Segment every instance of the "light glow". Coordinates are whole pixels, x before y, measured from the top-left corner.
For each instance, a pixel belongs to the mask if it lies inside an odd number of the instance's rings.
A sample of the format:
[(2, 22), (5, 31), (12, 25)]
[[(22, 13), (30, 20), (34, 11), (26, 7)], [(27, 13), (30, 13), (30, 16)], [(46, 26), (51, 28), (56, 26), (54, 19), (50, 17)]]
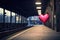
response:
[(0, 8), (0, 14), (3, 14), (3, 8)]
[(10, 16), (10, 11), (9, 11), (5, 9), (5, 13), (7, 14), (4, 15), (9, 16)]
[(12, 16), (15, 16), (15, 14), (16, 13), (12, 12)]
[(34, 4), (38, 5), (43, 4), (41, 2), (37, 2)]
[(17, 15), (16, 19), (18, 22), (19, 17)]
[(41, 9), (41, 7), (36, 7), (36, 9)]
[(56, 15), (54, 15), (54, 18), (56, 18)]
[(41, 15), (41, 10), (38, 10), (38, 15)]

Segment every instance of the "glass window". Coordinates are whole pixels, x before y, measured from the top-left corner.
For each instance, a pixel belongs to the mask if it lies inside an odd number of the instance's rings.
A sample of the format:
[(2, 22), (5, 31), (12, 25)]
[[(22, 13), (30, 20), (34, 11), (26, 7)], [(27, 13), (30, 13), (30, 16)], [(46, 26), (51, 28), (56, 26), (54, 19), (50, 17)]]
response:
[(22, 16), (22, 18), (21, 22), (23, 23), (27, 23), (27, 18), (26, 18)]
[(24, 19), (22, 15), (21, 20), (22, 24)]
[(12, 12), (12, 23), (15, 23), (15, 14), (16, 13)]
[(20, 24), (21, 22), (21, 17), (20, 15), (19, 22)]
[(5, 23), (10, 23), (10, 11), (6, 10), (5, 11)]
[(16, 23), (20, 22), (19, 21), (19, 17), (16, 13)]
[(39, 20), (38, 16), (31, 16), (33, 17), (28, 17), (29, 21), (28, 20), (28, 25), (30, 24), (34, 25), (41, 24), (43, 23)]
[(0, 23), (3, 23), (3, 8), (0, 8)]

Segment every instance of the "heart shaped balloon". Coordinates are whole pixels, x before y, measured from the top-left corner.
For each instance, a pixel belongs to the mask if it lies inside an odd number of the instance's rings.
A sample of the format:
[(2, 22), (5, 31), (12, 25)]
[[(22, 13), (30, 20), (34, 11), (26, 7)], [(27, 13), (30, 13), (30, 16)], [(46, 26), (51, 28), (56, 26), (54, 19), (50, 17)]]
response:
[(46, 23), (49, 17), (49, 14), (44, 14), (46, 15), (41, 14), (40, 16), (39, 14), (39, 19), (43, 22), (45, 23), (45, 21)]

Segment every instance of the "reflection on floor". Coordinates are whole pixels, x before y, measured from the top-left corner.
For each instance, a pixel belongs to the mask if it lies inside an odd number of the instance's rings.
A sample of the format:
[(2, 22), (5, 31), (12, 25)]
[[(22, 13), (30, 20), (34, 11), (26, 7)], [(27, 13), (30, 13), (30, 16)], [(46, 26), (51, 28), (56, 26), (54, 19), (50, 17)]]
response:
[(56, 32), (53, 30), (43, 25), (37, 25), (24, 31), (13, 36), (7, 39), (10, 40), (60, 40), (60, 33)]

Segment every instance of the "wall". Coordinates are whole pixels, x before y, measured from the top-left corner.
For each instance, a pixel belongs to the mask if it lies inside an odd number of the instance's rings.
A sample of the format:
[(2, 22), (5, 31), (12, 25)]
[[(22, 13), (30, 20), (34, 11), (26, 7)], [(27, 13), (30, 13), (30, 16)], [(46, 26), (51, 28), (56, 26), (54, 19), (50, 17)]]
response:
[(49, 18), (47, 22), (44, 24), (50, 28), (54, 29), (54, 0), (50, 0), (50, 1), (46, 9), (45, 13), (49, 13)]
[(56, 31), (60, 32), (60, 0), (55, 0), (55, 4), (56, 10)]

